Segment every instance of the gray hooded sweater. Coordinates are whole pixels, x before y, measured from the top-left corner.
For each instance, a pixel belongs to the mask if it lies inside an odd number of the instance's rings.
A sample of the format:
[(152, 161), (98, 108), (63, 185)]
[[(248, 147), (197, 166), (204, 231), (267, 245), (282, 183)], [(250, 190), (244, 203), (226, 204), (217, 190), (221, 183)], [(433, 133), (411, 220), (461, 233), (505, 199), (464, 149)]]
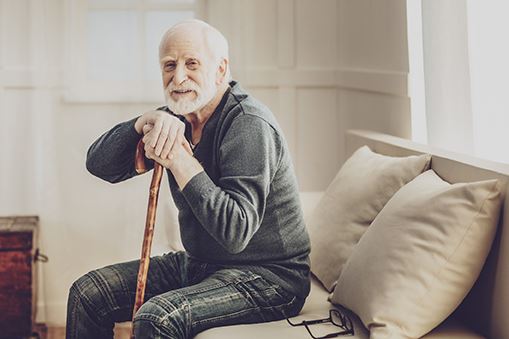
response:
[[(204, 126), (201, 139), (194, 151), (194, 156), (202, 165), (205, 171), (195, 175), (181, 191), (171, 172), (167, 170), (172, 196), (179, 211), (179, 221), (182, 241), (189, 256), (197, 260), (222, 266), (247, 269), (279, 285), (300, 298), (305, 298), (309, 292), (309, 265), (308, 256), (310, 249), (309, 239), (304, 223), (299, 199), (297, 183), (288, 148), (282, 132), (270, 110), (245, 92), (237, 82), (231, 82), (219, 105)], [(112, 183), (117, 183), (135, 176), (134, 159), (136, 146), (141, 137), (134, 128), (136, 118), (117, 125), (105, 133), (89, 147), (87, 158), (87, 169), (93, 174)], [(191, 127), (183, 117), (178, 117), (186, 123), (186, 138), (190, 141)], [(153, 162), (147, 159), (146, 163), (149, 168), (153, 167)]]

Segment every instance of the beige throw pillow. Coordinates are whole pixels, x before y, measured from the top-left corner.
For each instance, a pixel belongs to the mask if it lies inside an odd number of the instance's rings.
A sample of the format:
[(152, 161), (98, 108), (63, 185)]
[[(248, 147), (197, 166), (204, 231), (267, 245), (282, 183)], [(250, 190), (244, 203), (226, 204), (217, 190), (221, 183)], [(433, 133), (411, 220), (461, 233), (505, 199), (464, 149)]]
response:
[(430, 167), (430, 155), (402, 157), (393, 157), (381, 155), (371, 151), (367, 146), (363, 146), (354, 153), (344, 164), (322, 197), (316, 208), (307, 222), (311, 240), (311, 268), (313, 273), (330, 292), (334, 287), (340, 273), (353, 248), (379, 212), (395, 192), (418, 175)]
[(490, 248), (496, 230), (501, 202), (501, 189), (497, 180), (468, 183), (449, 184), (438, 177), (432, 169), (419, 176), (399, 190), (381, 211), (355, 248), (344, 268), (331, 299), (355, 312), (370, 331), (370, 338), (419, 338), (441, 323), (461, 302), (477, 279)]

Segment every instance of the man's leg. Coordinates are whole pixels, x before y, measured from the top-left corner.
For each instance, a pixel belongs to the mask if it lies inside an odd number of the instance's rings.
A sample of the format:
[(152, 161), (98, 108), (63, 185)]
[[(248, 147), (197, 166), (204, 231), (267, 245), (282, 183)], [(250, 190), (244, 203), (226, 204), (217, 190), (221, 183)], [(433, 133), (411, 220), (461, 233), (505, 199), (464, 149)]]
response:
[[(97, 339), (113, 337), (113, 323), (131, 320), (136, 290), (137, 277), (139, 266), (139, 260), (113, 265), (89, 272), (74, 282), (69, 292), (67, 311), (66, 339), (72, 339), (76, 338), (83, 339), (90, 338)], [(162, 293), (194, 283), (189, 281), (189, 276), (199, 276), (205, 267), (199, 264), (189, 261), (187, 256), (183, 252), (179, 252), (151, 258), (145, 294), (145, 300)]]
[(226, 325), (272, 321), (294, 316), (301, 310), (304, 301), (293, 296), (282, 290), (279, 286), (275, 286), (258, 275), (246, 270), (230, 269), (221, 269), (212, 274), (201, 282), (195, 285), (168, 292), (154, 297), (145, 302), (136, 315), (134, 321), (135, 335), (137, 339), (152, 338), (167, 338), (180, 339), (191, 338), (198, 333), (209, 328)]

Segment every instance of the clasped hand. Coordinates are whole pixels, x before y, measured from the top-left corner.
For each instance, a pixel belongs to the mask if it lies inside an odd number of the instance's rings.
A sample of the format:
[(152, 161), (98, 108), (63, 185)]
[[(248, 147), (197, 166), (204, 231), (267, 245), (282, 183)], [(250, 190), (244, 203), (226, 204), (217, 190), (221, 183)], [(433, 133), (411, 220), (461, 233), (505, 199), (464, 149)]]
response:
[(136, 121), (135, 128), (139, 134), (143, 133), (143, 141), (145, 145), (145, 156), (159, 163), (166, 168), (171, 169), (173, 164), (183, 159), (183, 157), (188, 157), (193, 155), (192, 149), (184, 136), (185, 124), (177, 118), (163, 111), (151, 111), (144, 114)]

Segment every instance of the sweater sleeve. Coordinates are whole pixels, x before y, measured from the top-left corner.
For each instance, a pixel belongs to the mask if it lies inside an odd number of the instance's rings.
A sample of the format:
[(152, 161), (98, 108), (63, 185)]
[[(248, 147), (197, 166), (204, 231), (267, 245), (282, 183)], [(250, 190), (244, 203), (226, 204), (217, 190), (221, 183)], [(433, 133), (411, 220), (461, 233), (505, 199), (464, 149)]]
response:
[(231, 125), (219, 147), (219, 156), (218, 163), (220, 175), (216, 185), (206, 173), (202, 172), (193, 177), (184, 188), (182, 192), (197, 219), (205, 230), (230, 253), (239, 253), (243, 251), (259, 228), (263, 218), (266, 206), (266, 200), (269, 193), (271, 181), (276, 173), (281, 153), (281, 141), (279, 136), (272, 126), (260, 117), (244, 114), (236, 118)]
[[(118, 124), (98, 138), (89, 148), (87, 153), (86, 168), (92, 174), (111, 183), (117, 183), (128, 179), (136, 175), (135, 166), (135, 155), (137, 143), (142, 138), (136, 131), (134, 127), (137, 118), (124, 122)], [(153, 168), (153, 160), (145, 159), (147, 169)]]

